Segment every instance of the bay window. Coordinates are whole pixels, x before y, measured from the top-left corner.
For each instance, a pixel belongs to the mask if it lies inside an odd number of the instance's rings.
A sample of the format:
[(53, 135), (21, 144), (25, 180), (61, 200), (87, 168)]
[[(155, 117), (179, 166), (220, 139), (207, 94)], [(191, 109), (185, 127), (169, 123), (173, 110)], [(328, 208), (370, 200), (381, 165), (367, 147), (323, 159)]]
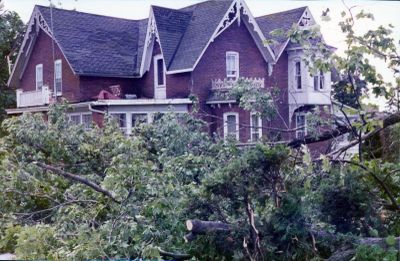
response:
[(320, 70), (318, 74), (314, 76), (314, 90), (316, 91), (325, 89), (324, 88), (324, 80), (325, 82), (324, 74), (322, 70)]
[(301, 76), (301, 63), (300, 61), (296, 61), (295, 64), (295, 68), (294, 81), (296, 89), (302, 89)]

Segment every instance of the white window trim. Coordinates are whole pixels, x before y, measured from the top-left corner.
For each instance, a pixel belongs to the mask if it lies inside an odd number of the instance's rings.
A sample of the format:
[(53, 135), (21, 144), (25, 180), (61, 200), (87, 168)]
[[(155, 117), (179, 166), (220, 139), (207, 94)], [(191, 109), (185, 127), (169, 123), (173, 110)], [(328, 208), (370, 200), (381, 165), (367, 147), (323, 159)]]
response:
[[(227, 52), (226, 53), (226, 77), (229, 78), (234, 78), (238, 79), (240, 74), (239, 69), (240, 60), (239, 53), (234, 51), (229, 51)], [(228, 56), (230, 56), (232, 55), (236, 57), (235, 62), (235, 66), (237, 70), (236, 69), (236, 74), (230, 75), (228, 73)]]
[[(63, 88), (62, 79), (62, 60), (60, 59), (56, 60), (55, 59), (54, 66), (54, 94), (57, 96), (61, 96), (62, 94), (62, 86)], [(60, 71), (61, 87), (61, 91), (57, 92), (56, 87), (56, 70), (58, 63), (60, 66)]]
[[(71, 117), (74, 116), (79, 116), (79, 124), (83, 124), (81, 125), (85, 124), (83, 122), (83, 116), (88, 115), (92, 116), (92, 113), (86, 112), (84, 113), (69, 113), (68, 116), (70, 121), (71, 121)], [(92, 124), (93, 122), (93, 117), (92, 119)], [(85, 129), (87, 129), (86, 127)]]
[(228, 132), (227, 117), (232, 115), (236, 117), (236, 137), (235, 137), (238, 142), (239, 140), (239, 113), (235, 112), (228, 112), (223, 114), (223, 118), (224, 122), (223, 121), (224, 127), (224, 139), (227, 139), (228, 137)]
[(124, 111), (114, 111), (109, 113), (110, 117), (111, 116), (115, 114), (125, 114), (126, 119), (126, 127), (124, 128), (119, 128), (128, 136), (132, 134), (132, 130), (134, 126), (133, 127), (132, 120), (132, 115), (137, 114), (146, 114), (147, 116), (147, 124), (149, 124), (153, 122), (152, 115), (153, 117), (153, 113), (151, 113), (144, 111), (133, 111), (135, 112), (129, 111), (130, 112)]
[[(303, 81), (302, 70), (302, 61), (297, 59), (293, 61), (293, 65), (294, 71), (293, 78), (294, 88), (296, 91), (300, 91), (303, 90), (303, 86), (302, 81)], [(300, 65), (300, 75), (297, 74), (297, 68), (296, 66), (298, 62)], [(300, 88), (298, 88), (298, 76), (300, 76)]]
[(38, 70), (40, 67), (41, 71), (41, 83), (42, 83), (40, 87), (41, 88), (43, 88), (44, 85), (43, 80), (43, 64), (38, 64), (36, 65), (35, 74), (35, 79), (36, 91), (39, 91), (39, 85), (38, 83), (40, 82), (38, 78)]
[[(159, 54), (154, 56), (154, 60), (153, 64), (154, 70), (154, 84), (156, 88), (165, 88), (166, 86), (166, 70), (165, 61), (162, 54)], [(158, 60), (163, 60), (163, 66), (164, 70), (163, 77), (163, 85), (159, 85), (158, 80)]]
[[(253, 140), (253, 134), (258, 133), (260, 140), (262, 137), (262, 120), (260, 116), (253, 112), (253, 113), (250, 114), (250, 138), (251, 142), (255, 142), (258, 140)], [(257, 129), (254, 128), (254, 124), (252, 116), (253, 116), (256, 115), (258, 120), (258, 124), (259, 128)]]
[(307, 134), (307, 120), (306, 113), (299, 112), (301, 113), (295, 113), (295, 118), (296, 128), (296, 138), (299, 138), (299, 135), (298, 134), (303, 131), (301, 130), (297, 130), (298, 126), (298, 120), (297, 116), (304, 116), (304, 136), (308, 135)]

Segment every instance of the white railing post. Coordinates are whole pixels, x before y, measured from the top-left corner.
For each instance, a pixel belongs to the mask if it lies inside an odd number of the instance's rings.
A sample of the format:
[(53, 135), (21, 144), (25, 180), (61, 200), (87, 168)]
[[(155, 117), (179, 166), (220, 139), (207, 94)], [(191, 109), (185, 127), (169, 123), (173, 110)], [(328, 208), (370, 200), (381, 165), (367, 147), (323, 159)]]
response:
[(22, 103), (21, 105), (21, 95), (23, 92), (23, 90), (21, 89), (17, 89), (16, 92), (16, 98), (17, 108), (21, 107)]
[(43, 104), (49, 104), (50, 100), (49, 89), (50, 88), (46, 85), (42, 87), (42, 100)]

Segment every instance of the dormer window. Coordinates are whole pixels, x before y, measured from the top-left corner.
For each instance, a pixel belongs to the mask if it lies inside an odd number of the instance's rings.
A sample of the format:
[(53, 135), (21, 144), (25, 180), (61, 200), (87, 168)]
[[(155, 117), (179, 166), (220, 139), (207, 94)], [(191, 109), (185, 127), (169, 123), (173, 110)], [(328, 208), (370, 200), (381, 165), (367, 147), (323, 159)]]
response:
[(37, 65), (36, 66), (36, 89), (37, 91), (41, 91), (43, 86), (43, 64), (39, 64)]
[(157, 87), (161, 87), (165, 86), (165, 74), (164, 61), (162, 55), (158, 55), (154, 57), (155, 76), (155, 86)]
[(58, 96), (62, 94), (62, 61), (60, 60), (56, 60), (54, 63), (54, 93)]
[(318, 74), (314, 76), (314, 90), (316, 91), (323, 90), (324, 88), (324, 83), (325, 79), (324, 78), (324, 74), (322, 70), (321, 71), (320, 69), (319, 74)]
[(226, 53), (226, 74), (227, 78), (239, 79), (239, 53), (230, 51)]
[(295, 64), (295, 71), (294, 78), (295, 88), (299, 90), (302, 89), (301, 76), (301, 63), (300, 61), (296, 61)]

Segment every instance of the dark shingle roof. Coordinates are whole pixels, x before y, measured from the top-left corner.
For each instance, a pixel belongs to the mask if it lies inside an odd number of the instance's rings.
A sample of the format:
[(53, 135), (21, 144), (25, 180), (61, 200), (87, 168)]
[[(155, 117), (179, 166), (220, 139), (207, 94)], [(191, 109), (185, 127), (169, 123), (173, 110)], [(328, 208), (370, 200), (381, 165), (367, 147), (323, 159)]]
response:
[[(74, 71), (78, 74), (120, 77), (139, 76), (147, 29), (148, 19), (138, 20), (131, 20), (91, 14), (53, 8), (53, 24), (55, 37)], [(231, 5), (233, 0), (210, 0), (177, 10), (154, 6), (152, 8), (160, 40), (161, 47), (168, 70), (173, 71), (193, 68), (219, 24)], [(298, 22), (306, 7), (296, 9), (255, 18), (267, 39), (274, 39), (277, 43), (271, 47), (276, 54), (280, 53), (287, 39), (286, 37), (272, 37), (269, 33), (276, 29), (289, 30), (293, 24)], [(50, 7), (37, 6), (48, 24), (50, 25)]]
[(192, 12), (188, 11), (183, 11), (171, 9), (156, 6), (152, 6), (160, 41), (162, 50), (167, 68), (168, 68), (172, 61), (176, 51), (179, 45), (187, 27), (191, 21)]
[[(143, 32), (139, 28), (144, 22), (97, 15), (53, 8), (53, 33), (63, 52), (73, 69), (77, 74), (96, 75), (120, 77), (131, 76), (138, 73), (137, 69), (140, 62), (138, 59), (138, 43), (140, 42)], [(51, 24), (50, 7), (38, 6), (37, 7), (50, 27)]]
[[(284, 34), (287, 33), (290, 28), (295, 24), (299, 22), (302, 15), (307, 7), (298, 8), (282, 12), (267, 15), (255, 18), (259, 26), (266, 38), (274, 41), (275, 43), (271, 45), (274, 52), (277, 56), (285, 46), (284, 45), (288, 38)], [(278, 35), (274, 36), (269, 33), (277, 29), (282, 30), (284, 35)]]
[(211, 0), (180, 9), (180, 11), (192, 12), (191, 20), (183, 36), (174, 58), (169, 68), (172, 71), (192, 68), (200, 56), (223, 17), (232, 3), (232, 0)]

